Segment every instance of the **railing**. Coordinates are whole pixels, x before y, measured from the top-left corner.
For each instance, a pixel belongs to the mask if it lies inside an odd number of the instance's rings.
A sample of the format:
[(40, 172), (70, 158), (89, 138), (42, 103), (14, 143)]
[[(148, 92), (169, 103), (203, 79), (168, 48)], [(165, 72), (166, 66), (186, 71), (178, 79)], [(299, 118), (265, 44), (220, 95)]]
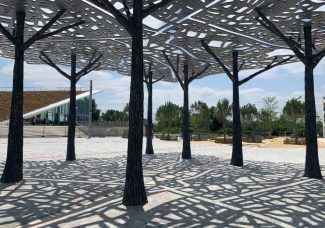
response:
[[(24, 91), (70, 91), (70, 88), (68, 87), (56, 87), (50, 88), (34, 87), (24, 87)], [(84, 92), (89, 90), (89, 88), (83, 87), (78, 87), (77, 86), (76, 91), (80, 92)], [(12, 91), (12, 87), (0, 87), (0, 91)]]
[[(129, 126), (129, 122), (127, 121), (96, 121), (98, 122), (93, 122), (92, 125), (94, 127), (127, 127)], [(78, 121), (78, 124), (84, 126), (88, 126), (88, 121)]]
[[(31, 137), (35, 138), (42, 137), (67, 137), (68, 131), (68, 126), (61, 126), (41, 125), (24, 125), (24, 137)], [(9, 126), (4, 126), (0, 125), (0, 138), (6, 138), (8, 135)], [(87, 137), (87, 133), (84, 133), (79, 127), (77, 128), (76, 129), (75, 135), (77, 138), (86, 137)]]
[(127, 137), (128, 133), (128, 122), (126, 121), (111, 121), (103, 122), (101, 121), (92, 123), (91, 127), (89, 130), (89, 126), (87, 121), (78, 121), (77, 124), (77, 129), (78, 129), (84, 133), (89, 135), (89, 132), (92, 137), (108, 137), (112, 136), (119, 137)]

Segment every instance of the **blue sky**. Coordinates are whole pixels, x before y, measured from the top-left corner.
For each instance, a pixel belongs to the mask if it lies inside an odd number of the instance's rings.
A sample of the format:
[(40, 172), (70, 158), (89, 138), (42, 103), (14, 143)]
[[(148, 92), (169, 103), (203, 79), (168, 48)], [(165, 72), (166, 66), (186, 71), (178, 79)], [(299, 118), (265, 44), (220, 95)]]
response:
[[(300, 63), (295, 63), (278, 67), (257, 77), (249, 82), (243, 85), (240, 90), (241, 98), (241, 105), (247, 104), (248, 102), (256, 104), (258, 108), (262, 107), (262, 98), (269, 96), (277, 96), (280, 106), (279, 112), (282, 110), (282, 105), (290, 98), (295, 97), (304, 96), (304, 65)], [(111, 71), (99, 71), (91, 73), (80, 81), (78, 86), (85, 87), (89, 87), (89, 80), (93, 79), (94, 89), (102, 90), (103, 92), (95, 97), (100, 108), (104, 110), (109, 109), (116, 109), (121, 110), (128, 101), (129, 97), (130, 78)], [(230, 81), (225, 74), (221, 74), (206, 77), (192, 82), (190, 89), (190, 102), (201, 100), (205, 102), (210, 106), (216, 104), (218, 100), (224, 97), (232, 100), (232, 86)], [(65, 87), (69, 87), (69, 81), (48, 66), (44, 65), (33, 65), (25, 64), (25, 87), (45, 88)], [(160, 82), (154, 85), (154, 95), (153, 99), (155, 111), (159, 105), (163, 104), (168, 101), (171, 101), (182, 106), (182, 91), (179, 85), (175, 83)], [(322, 97), (325, 96), (325, 60), (323, 60), (315, 70), (315, 92), (317, 110), (321, 117), (322, 105)], [(0, 58), (0, 87), (12, 87), (12, 82), (13, 60)], [(254, 71), (242, 71), (240, 75), (245, 76)], [(145, 92), (145, 105), (148, 96)]]

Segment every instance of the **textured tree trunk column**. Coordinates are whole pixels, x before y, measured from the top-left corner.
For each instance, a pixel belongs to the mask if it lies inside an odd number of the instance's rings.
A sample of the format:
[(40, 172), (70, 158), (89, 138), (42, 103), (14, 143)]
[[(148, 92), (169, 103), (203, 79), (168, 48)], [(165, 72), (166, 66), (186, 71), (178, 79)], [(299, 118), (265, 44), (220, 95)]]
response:
[(233, 145), (232, 152), (231, 165), (238, 166), (243, 166), (243, 162), (242, 143), (242, 131), (240, 115), (239, 91), (239, 87), (238, 68), (238, 53), (237, 51), (233, 51), (233, 79), (234, 77), (233, 86), (233, 102), (232, 106), (233, 110)]
[(143, 43), (142, 32), (143, 28), (142, 21), (142, 14), (143, 4), (142, 0), (133, 0), (134, 10), (134, 26), (132, 34), (132, 52), (131, 75), (130, 101), (129, 104), (129, 127), (128, 144), (127, 157), (126, 178), (123, 199), (123, 204), (126, 206), (137, 206), (144, 205), (148, 202), (147, 199), (143, 176), (142, 159), (143, 133), (143, 102), (144, 98), (143, 91)]
[(191, 159), (191, 155), (190, 136), (189, 115), (189, 92), (188, 94), (189, 86), (188, 66), (188, 65), (185, 64), (184, 67), (184, 86), (183, 91), (184, 95), (183, 114), (182, 128), (183, 142), (182, 158), (185, 159)]
[(153, 84), (152, 79), (152, 72), (149, 72), (148, 79), (149, 81), (146, 83), (148, 92), (148, 101), (147, 120), (147, 135), (146, 150), (146, 154), (154, 154), (153, 146), (152, 141), (153, 133), (152, 114), (152, 88)]
[(16, 29), (15, 60), (13, 76), (13, 84), (11, 106), (9, 125), (8, 141), (7, 152), (7, 157), (5, 166), (3, 174), (1, 178), (1, 183), (16, 183), (22, 181), (23, 177), (23, 93), (24, 83), (23, 85), (24, 77), (24, 33), (25, 11), (20, 11), (16, 13)]
[(313, 63), (312, 42), (311, 25), (305, 25), (304, 29), (305, 41), (305, 53), (306, 57), (305, 62), (305, 120), (306, 142), (306, 157), (304, 177), (322, 179), (322, 176), (319, 162), (318, 153), (317, 135), (316, 124), (316, 110), (315, 103), (314, 86)]
[(76, 118), (76, 54), (74, 53), (72, 54), (71, 55), (71, 63), (70, 94), (70, 103), (69, 107), (68, 124), (68, 134), (67, 151), (66, 160), (68, 161), (72, 161), (76, 160), (75, 149), (75, 138)]

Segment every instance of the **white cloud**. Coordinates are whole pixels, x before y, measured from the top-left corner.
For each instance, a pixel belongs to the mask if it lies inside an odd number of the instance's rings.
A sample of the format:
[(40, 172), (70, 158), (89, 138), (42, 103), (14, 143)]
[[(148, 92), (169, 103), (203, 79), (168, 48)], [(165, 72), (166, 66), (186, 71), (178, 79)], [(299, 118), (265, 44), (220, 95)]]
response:
[[(25, 64), (24, 67), (24, 72), (25, 72), (24, 76), (25, 82), (30, 81), (31, 82), (31, 86), (36, 87), (69, 87), (69, 81), (57, 72), (57, 71), (50, 67), (45, 65), (35, 65)], [(12, 81), (12, 77), (14, 65), (13, 61), (9, 61), (1, 68), (0, 72), (3, 76), (10, 77)]]

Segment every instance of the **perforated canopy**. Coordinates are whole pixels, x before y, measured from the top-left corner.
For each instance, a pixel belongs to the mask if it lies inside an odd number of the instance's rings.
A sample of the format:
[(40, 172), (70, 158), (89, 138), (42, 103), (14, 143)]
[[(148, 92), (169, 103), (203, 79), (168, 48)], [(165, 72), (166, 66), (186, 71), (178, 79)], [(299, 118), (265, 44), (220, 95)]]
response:
[[(199, 77), (204, 77), (208, 75), (223, 73), (222, 69), (202, 47), (201, 40), (205, 41), (218, 55), (226, 65), (231, 65), (233, 49), (239, 51), (239, 62), (245, 62), (242, 69), (257, 69), (273, 62), (278, 55), (277, 61), (283, 60), (283, 56), (292, 54), (284, 43), (264, 28), (255, 18), (258, 10), (270, 18), (286, 36), (290, 37), (303, 45), (302, 28), (303, 23), (312, 23), (313, 28), (315, 49), (321, 49), (325, 47), (325, 25), (324, 21), (325, 1), (298, 0), (243, 0), (239, 1), (235, 0), (174, 0), (168, 5), (158, 10), (144, 19), (144, 60), (147, 70), (151, 61), (152, 63), (153, 76), (157, 79), (163, 76), (165, 81), (176, 81), (164, 56), (163, 50), (175, 65), (179, 55), (180, 67), (186, 62), (190, 65), (190, 71), (199, 71), (210, 65), (209, 69)], [(103, 54), (101, 70), (111, 70), (120, 72), (121, 74), (130, 75), (131, 59), (131, 37), (127, 32), (114, 18), (111, 14), (103, 10), (86, 0), (15, 0), (2, 0), (0, 6), (0, 23), (12, 32), (14, 28), (16, 10), (23, 7), (26, 11), (25, 36), (26, 40), (34, 34), (61, 10), (66, 9), (65, 14), (52, 26), (51, 31), (82, 20), (86, 23), (36, 43), (25, 52), (27, 63), (42, 63), (39, 59), (39, 51), (46, 51), (56, 64), (70, 65), (70, 49), (78, 53), (78, 66), (83, 67), (93, 51)], [(0, 35), (0, 56), (8, 58), (14, 58), (14, 48), (1, 33)], [(121, 0), (111, 0), (115, 7), (126, 16), (125, 11)], [(144, 7), (158, 3), (154, 0), (144, 0)], [(127, 5), (132, 13), (132, 0), (127, 0)], [(289, 62), (298, 60), (293, 59)]]

